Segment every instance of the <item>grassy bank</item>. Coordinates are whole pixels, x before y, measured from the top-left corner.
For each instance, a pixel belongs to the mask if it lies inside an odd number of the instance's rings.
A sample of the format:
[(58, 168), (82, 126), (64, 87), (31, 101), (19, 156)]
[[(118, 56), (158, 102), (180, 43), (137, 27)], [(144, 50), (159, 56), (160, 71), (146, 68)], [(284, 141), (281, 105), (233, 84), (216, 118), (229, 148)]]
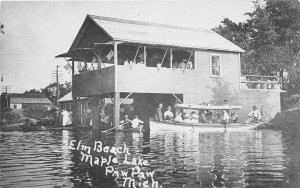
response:
[(268, 128), (280, 130), (287, 131), (300, 130), (300, 109), (298, 106), (297, 108), (293, 108), (291, 109), (285, 110), (277, 114), (276, 115), (273, 120), (271, 120), (269, 125), (266, 127)]

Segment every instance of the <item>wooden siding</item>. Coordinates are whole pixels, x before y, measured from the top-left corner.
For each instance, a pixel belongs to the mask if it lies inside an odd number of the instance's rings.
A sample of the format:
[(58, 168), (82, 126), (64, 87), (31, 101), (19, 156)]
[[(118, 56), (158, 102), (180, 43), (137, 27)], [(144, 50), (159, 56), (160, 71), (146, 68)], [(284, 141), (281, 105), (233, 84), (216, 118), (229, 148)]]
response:
[[(221, 52), (197, 51), (195, 54), (195, 59), (196, 65), (195, 75), (193, 75), (194, 79), (191, 85), (194, 89), (192, 91), (188, 90), (184, 92), (184, 103), (193, 103), (191, 104), (206, 102), (213, 104), (222, 104), (223, 100), (229, 98), (239, 91), (239, 81), (240, 77), (239, 60), (239, 53)], [(221, 77), (211, 77), (210, 71), (210, 58), (211, 54), (221, 55)]]
[(117, 83), (114, 82), (114, 74), (116, 70), (114, 66), (84, 73), (74, 76), (74, 92), (73, 96), (89, 96), (93, 95), (113, 92), (156, 93), (169, 93), (184, 94), (184, 101), (192, 103), (209, 102), (213, 99), (212, 96), (219, 82), (226, 83), (230, 89), (224, 94), (229, 95), (231, 90), (237, 90), (239, 86), (239, 70), (238, 53), (219, 53), (222, 57), (221, 65), (223, 70), (221, 78), (214, 78), (210, 77), (210, 53), (206, 51), (202, 52), (197, 51), (195, 54), (196, 69), (192, 70), (187, 70), (164, 68), (159, 69), (155, 67), (134, 66), (131, 68), (127, 66), (118, 65), (117, 72)]
[(105, 68), (92, 71), (89, 71), (81, 74), (75, 75), (74, 74), (73, 83), (73, 94), (72, 92), (73, 97), (88, 96), (90, 96), (100, 94), (109, 93), (114, 92), (115, 82), (114, 78), (115, 70), (114, 66), (113, 66)]

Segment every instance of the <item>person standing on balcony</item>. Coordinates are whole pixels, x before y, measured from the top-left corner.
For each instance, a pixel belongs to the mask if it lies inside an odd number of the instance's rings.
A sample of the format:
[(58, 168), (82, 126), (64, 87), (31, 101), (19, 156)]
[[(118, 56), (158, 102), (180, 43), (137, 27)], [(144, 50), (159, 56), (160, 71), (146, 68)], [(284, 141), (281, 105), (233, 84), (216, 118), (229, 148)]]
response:
[(186, 63), (186, 59), (184, 59), (178, 64), (178, 68), (181, 69), (185, 69), (186, 66), (185, 61)]
[(187, 61), (186, 64), (185, 68), (189, 70), (190, 70), (194, 67), (193, 66), (191, 61)]
[(158, 121), (162, 121), (162, 117), (163, 119), (162, 114), (162, 107), (163, 107), (162, 103), (159, 103), (158, 108), (156, 110), (155, 115), (155, 119)]

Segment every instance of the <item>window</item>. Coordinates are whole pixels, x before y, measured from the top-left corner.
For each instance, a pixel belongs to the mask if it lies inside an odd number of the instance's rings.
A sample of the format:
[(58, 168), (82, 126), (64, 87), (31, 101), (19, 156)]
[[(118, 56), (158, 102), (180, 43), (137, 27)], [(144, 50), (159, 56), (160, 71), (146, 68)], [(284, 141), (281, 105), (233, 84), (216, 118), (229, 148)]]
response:
[(212, 77), (221, 77), (221, 57), (220, 55), (212, 54), (210, 56), (210, 69), (211, 69), (210, 73)]
[(27, 109), (27, 104), (23, 104), (23, 109)]

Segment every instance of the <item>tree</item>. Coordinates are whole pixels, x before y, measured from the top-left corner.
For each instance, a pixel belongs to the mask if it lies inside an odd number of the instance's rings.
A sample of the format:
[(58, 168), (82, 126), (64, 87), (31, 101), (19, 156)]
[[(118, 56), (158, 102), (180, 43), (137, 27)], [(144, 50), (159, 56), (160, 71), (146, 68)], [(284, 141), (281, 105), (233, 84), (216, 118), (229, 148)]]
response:
[[(57, 98), (56, 93), (57, 86), (56, 82), (50, 84), (44, 88), (39, 89), (41, 90), (33, 89), (23, 92), (26, 93), (41, 93), (45, 94), (48, 99), (53, 103), (55, 104), (57, 102)], [(72, 88), (71, 82), (66, 82), (62, 84), (59, 84), (59, 98), (63, 97), (65, 95), (70, 92), (71, 92)]]
[(28, 91), (27, 90), (23, 93), (43, 93), (39, 90), (35, 89), (32, 89)]
[(291, 75), (295, 75), (283, 86), (291, 93), (300, 92), (300, 88), (299, 84), (300, 80), (299, 76), (295, 76), (300, 72), (300, 66), (296, 66), (295, 60), (297, 59), (300, 49), (300, 2), (297, 0), (265, 0), (265, 4), (261, 5), (258, 1), (254, 2), (255, 7), (253, 12), (247, 14), (249, 18), (246, 22), (237, 24), (227, 18), (226, 17), (216, 29), (214, 30), (232, 42), (245, 49), (246, 52), (241, 55), (242, 73), (247, 74), (275, 75), (279, 74), (282, 78), (285, 69)]
[[(47, 97), (52, 103), (56, 103), (57, 102), (57, 98), (56, 93), (57, 85), (56, 83), (52, 83), (45, 87), (46, 88), (41, 89), (42, 93), (44, 93)], [(71, 82), (66, 82), (62, 84), (59, 84), (59, 98), (63, 97), (65, 95), (71, 91), (72, 87)]]

